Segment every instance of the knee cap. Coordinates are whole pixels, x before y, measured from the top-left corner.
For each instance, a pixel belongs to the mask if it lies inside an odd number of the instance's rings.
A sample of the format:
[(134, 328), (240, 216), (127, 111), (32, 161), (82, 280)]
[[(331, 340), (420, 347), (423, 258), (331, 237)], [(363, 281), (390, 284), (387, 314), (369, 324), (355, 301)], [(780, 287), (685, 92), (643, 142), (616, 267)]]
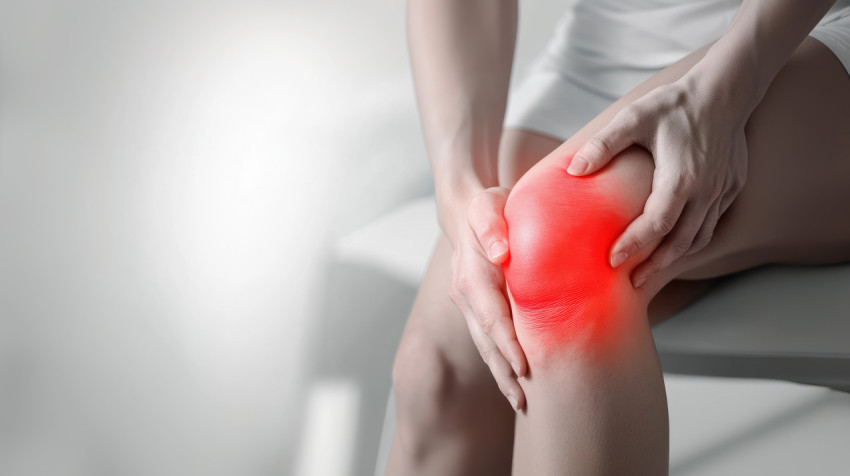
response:
[(615, 239), (635, 216), (634, 206), (619, 192), (615, 180), (600, 174), (580, 178), (569, 175), (563, 167), (547, 165), (535, 167), (513, 188), (506, 205), (505, 216), (508, 226), (510, 256), (503, 266), (507, 283), (514, 305), (514, 318), (519, 332), (534, 338), (539, 345), (546, 347), (561, 345), (568, 341), (601, 339), (615, 324), (614, 317), (627, 299), (635, 294), (623, 267), (611, 268), (609, 260), (610, 248)]

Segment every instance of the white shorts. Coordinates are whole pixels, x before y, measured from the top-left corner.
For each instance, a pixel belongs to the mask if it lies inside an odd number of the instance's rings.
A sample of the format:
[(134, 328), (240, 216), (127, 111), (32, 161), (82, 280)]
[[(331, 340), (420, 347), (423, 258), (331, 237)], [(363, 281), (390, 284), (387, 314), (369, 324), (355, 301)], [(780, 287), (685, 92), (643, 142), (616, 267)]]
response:
[[(654, 74), (695, 50), (716, 39), (726, 30), (740, 6), (740, 0), (676, 0), (656, 1), (657, 8), (648, 8), (630, 0), (581, 0), (559, 22), (553, 36), (516, 88), (511, 91), (504, 126), (508, 128), (535, 131), (564, 141), (618, 98)], [(809, 35), (829, 47), (850, 74), (850, 0), (839, 0)]]

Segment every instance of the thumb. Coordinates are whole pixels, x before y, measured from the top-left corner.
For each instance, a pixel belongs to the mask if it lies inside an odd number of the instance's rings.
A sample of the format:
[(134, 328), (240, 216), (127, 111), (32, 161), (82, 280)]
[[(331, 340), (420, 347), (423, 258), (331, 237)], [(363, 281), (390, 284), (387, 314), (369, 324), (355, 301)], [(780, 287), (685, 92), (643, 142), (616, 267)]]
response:
[(507, 259), (509, 250), (508, 243), (507, 226), (504, 216), (504, 209), (508, 194), (508, 189), (501, 187), (492, 187), (476, 195), (471, 201), (467, 213), (467, 222), (475, 234), (482, 248), (491, 262), (499, 265)]
[(634, 143), (634, 133), (637, 125), (636, 115), (631, 107), (626, 107), (617, 114), (610, 122), (587, 141), (575, 154), (569, 164), (567, 171), (570, 175), (578, 176), (587, 175), (595, 172), (604, 167), (616, 155)]

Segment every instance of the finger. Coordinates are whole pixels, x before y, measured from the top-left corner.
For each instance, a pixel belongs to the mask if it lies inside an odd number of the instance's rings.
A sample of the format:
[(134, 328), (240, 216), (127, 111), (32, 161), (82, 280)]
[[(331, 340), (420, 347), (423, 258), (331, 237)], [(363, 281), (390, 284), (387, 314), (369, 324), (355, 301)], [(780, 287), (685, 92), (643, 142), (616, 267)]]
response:
[(702, 225), (694, 238), (690, 248), (685, 254), (690, 255), (700, 251), (710, 243), (720, 216), (720, 209), (722, 198), (722, 196), (714, 200), (708, 212)]
[(456, 304), (463, 314), (470, 332), (471, 337), (482, 359), (490, 370), (500, 390), (509, 401), (516, 412), (523, 407), (525, 403), (524, 393), (516, 378), (512, 367), (492, 340), (482, 330), (473, 311), (464, 298), (459, 303), (456, 299)]
[(521, 346), (518, 341), (510, 311), (510, 307), (504, 294), (499, 288), (491, 286), (481, 286), (473, 295), (467, 295), (467, 299), (473, 313), (482, 331), (494, 342), (501, 354), (509, 361), (511, 366), (518, 377), (525, 375), (527, 367), (525, 356)]
[[(665, 236), (671, 231), (679, 218), (686, 203), (686, 198), (672, 186), (668, 186), (660, 180), (654, 182), (652, 191), (645, 204), (643, 213), (631, 223), (616, 241), (611, 251), (611, 267), (617, 267), (629, 257), (652, 242)], [(659, 183), (658, 188), (655, 187), (655, 183)]]
[(571, 175), (578, 176), (590, 174), (600, 169), (610, 161), (614, 156), (634, 143), (640, 122), (637, 106), (633, 104), (620, 110), (610, 122), (586, 142), (576, 153), (571, 160), (567, 170)]
[(494, 187), (476, 195), (470, 203), (467, 213), (467, 221), (477, 238), (488, 259), (495, 264), (500, 264), (508, 258), (508, 243), (507, 226), (504, 216), (504, 209), (508, 193), (507, 189), (500, 187)]
[(501, 353), (495, 344), (483, 331), (474, 318), (467, 318), (470, 334), (481, 356), (485, 363), (489, 368), (500, 390), (509, 401), (515, 411), (519, 411), (525, 404), (524, 392), (515, 377), (510, 365)]
[(720, 207), (720, 211), (719, 215), (722, 216), (729, 208), (734, 202), (740, 193), (741, 187), (737, 187), (729, 191), (724, 194), (721, 200)]
[(675, 227), (658, 248), (654, 250), (651, 256), (637, 267), (633, 273), (633, 284), (635, 288), (640, 287), (650, 276), (667, 267), (683, 255), (691, 246), (697, 233), (704, 221), (708, 210), (705, 205), (689, 204), (683, 212)]
[[(745, 166), (743, 169), (737, 173), (731, 181), (731, 186), (728, 190), (724, 190), (720, 205), (720, 211), (719, 215), (721, 216), (725, 213), (742, 191), (747, 181), (747, 171)], [(746, 156), (746, 149), (744, 146), (744, 156)]]

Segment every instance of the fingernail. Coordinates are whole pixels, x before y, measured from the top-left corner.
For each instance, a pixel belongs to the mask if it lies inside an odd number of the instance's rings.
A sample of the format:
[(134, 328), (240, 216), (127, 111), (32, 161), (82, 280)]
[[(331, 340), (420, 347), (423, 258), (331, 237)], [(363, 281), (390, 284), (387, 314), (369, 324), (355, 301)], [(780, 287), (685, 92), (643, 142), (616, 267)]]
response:
[(628, 254), (622, 251), (615, 254), (611, 257), (611, 266), (615, 268), (621, 264), (628, 258)]
[(491, 245), (490, 250), (490, 259), (493, 260), (498, 258), (505, 254), (508, 250), (508, 247), (506, 243), (502, 241), (496, 241)]
[(508, 400), (515, 412), (518, 412), (518, 402), (516, 398), (512, 395), (510, 393), (507, 397)]
[(581, 175), (587, 170), (588, 166), (587, 162), (580, 158), (574, 157), (571, 162), (567, 170), (568, 173), (572, 175)]
[(647, 279), (647, 277), (645, 276), (639, 276), (641, 277), (636, 278), (633, 284), (635, 288), (637, 288), (644, 284)]

